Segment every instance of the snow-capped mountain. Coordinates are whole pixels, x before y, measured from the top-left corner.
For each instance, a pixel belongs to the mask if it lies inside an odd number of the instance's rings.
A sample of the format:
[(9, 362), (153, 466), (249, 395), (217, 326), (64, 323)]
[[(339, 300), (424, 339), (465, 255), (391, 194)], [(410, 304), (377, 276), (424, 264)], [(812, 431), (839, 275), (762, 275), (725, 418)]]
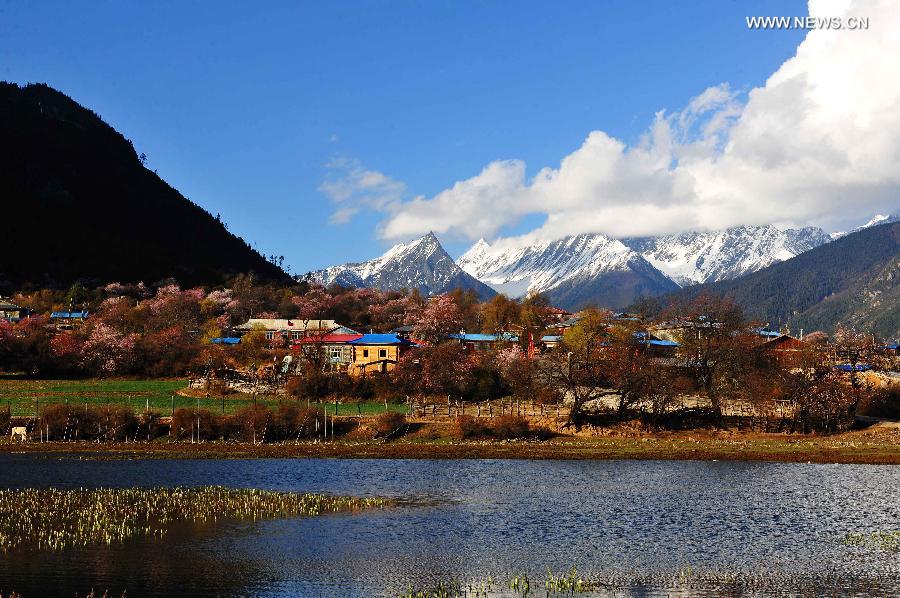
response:
[(546, 293), (555, 305), (568, 308), (577, 308), (592, 303), (613, 308), (625, 307), (641, 296), (655, 296), (676, 289), (677, 285), (649, 263), (644, 258), (621, 242), (599, 234), (584, 234), (553, 241), (541, 241), (526, 247), (511, 248), (493, 247), (481, 239), (456, 262), (465, 271), (498, 291), (514, 297), (520, 297), (532, 292)]
[[(494, 247), (481, 239), (456, 261), (462, 269), (500, 292), (516, 297), (532, 292), (546, 292), (553, 301), (564, 307), (578, 307), (580, 303), (593, 302), (610, 307), (625, 307), (639, 296), (653, 296), (672, 290), (676, 287), (733, 278), (790, 258), (827, 242), (831, 239), (823, 230), (813, 227), (783, 230), (773, 226), (740, 226), (723, 231), (615, 240), (600, 234), (584, 234), (553, 241), (540, 241), (524, 247), (508, 248)], [(619, 281), (611, 287), (603, 281)]]
[(830, 237), (833, 240), (843, 237), (849, 234), (863, 230), (870, 227), (882, 224), (891, 223), (900, 221), (900, 213), (888, 215), (877, 214), (865, 224), (853, 229), (848, 232), (844, 231), (836, 232), (831, 233)]
[(666, 236), (623, 239), (623, 243), (643, 256), (649, 262), (681, 286), (731, 279), (747, 273), (754, 272), (777, 262), (786, 260), (830, 241), (831, 237), (820, 228), (782, 229), (769, 225), (765, 226), (740, 226), (713, 232), (692, 232)]
[(463, 271), (446, 252), (434, 234), (430, 234), (409, 243), (396, 245), (379, 257), (365, 262), (340, 265), (310, 273), (309, 278), (324, 285), (335, 283), (348, 287), (375, 288), (382, 290), (417, 289), (425, 296), (441, 294), (459, 288), (474, 290), (483, 300), (496, 294), (491, 288)]

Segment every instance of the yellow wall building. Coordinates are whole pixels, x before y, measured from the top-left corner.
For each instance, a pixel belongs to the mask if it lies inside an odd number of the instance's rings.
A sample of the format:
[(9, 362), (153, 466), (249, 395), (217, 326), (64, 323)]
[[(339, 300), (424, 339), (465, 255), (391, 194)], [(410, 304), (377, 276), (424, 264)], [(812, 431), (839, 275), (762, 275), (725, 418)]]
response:
[(353, 358), (348, 370), (349, 375), (360, 376), (373, 373), (386, 372), (393, 370), (404, 351), (414, 345), (409, 341), (392, 334), (367, 334), (347, 344), (353, 347)]

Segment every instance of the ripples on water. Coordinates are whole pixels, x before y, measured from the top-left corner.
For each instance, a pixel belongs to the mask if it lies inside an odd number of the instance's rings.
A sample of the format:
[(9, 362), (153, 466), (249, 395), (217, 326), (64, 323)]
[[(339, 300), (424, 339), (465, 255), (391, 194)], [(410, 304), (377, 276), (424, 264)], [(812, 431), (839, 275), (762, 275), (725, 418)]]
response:
[[(90, 587), (137, 595), (293, 596), (392, 596), (409, 585), (423, 589), (439, 581), (505, 579), (526, 571), (541, 582), (549, 568), (562, 573), (575, 565), (583, 575), (597, 574), (640, 595), (677, 590), (681, 594), (832, 592), (891, 593), (900, 579), (900, 555), (841, 545), (847, 532), (900, 529), (900, 467), (716, 462), (443, 460), (439, 461), (361, 460), (88, 461), (7, 455), (0, 457), (0, 487), (43, 487), (217, 485), (402, 498), (400, 506), (382, 511), (304, 519), (224, 523), (176, 528), (162, 540), (142, 539), (118, 546), (53, 553), (17, 552), (0, 557), (0, 592), (16, 589), (27, 596), (84, 594)], [(716, 581), (734, 573), (750, 577), (728, 586)], [(695, 581), (679, 584), (676, 573), (690, 567)]]

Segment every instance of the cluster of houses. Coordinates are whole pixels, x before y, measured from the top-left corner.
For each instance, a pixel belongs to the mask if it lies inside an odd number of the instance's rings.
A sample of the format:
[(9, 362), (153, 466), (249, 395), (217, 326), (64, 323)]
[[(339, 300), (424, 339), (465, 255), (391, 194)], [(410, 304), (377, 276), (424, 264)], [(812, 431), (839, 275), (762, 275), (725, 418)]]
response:
[[(414, 337), (414, 326), (402, 326), (385, 333), (361, 333), (330, 319), (288, 319), (253, 318), (234, 328), (228, 336), (211, 339), (212, 344), (239, 345), (243, 336), (252, 331), (262, 331), (270, 348), (289, 346), (293, 354), (321, 360), (324, 370), (347, 373), (352, 376), (391, 371), (406, 351), (423, 343)], [(517, 325), (497, 334), (469, 333), (462, 331), (449, 335), (448, 340), (458, 342), (470, 353), (503, 349), (515, 345), (523, 347), (530, 358), (552, 350), (559, 345), (567, 331), (580, 321), (580, 316), (554, 308), (551, 323), (540, 337)], [(672, 321), (654, 325), (634, 334), (635, 346), (660, 359), (672, 359), (679, 346), (678, 341), (704, 322)], [(798, 367), (812, 347), (800, 337), (765, 328), (754, 331), (759, 339), (757, 350), (767, 352), (785, 367)], [(89, 317), (88, 311), (71, 309), (51, 312), (47, 327), (57, 331), (71, 330), (82, 326)], [(0, 321), (17, 322), (31, 315), (29, 310), (0, 297)], [(863, 367), (854, 356), (835, 355), (833, 361), (840, 367)], [(612, 320), (633, 326), (641, 320), (636, 314), (616, 313)], [(872, 347), (883, 353), (898, 355), (898, 343), (890, 342), (877, 347)]]
[[(333, 320), (267, 319), (253, 318), (234, 328), (231, 336), (211, 339), (211, 343), (227, 345), (239, 344), (243, 335), (253, 331), (262, 332), (271, 348), (288, 346), (293, 353), (322, 361), (322, 366), (326, 371), (343, 372), (353, 376), (392, 371), (401, 357), (408, 349), (423, 345), (422, 341), (414, 339), (414, 326), (400, 326), (387, 333), (361, 333)], [(556, 321), (550, 325), (542, 336), (537, 337), (520, 327), (494, 334), (460, 332), (448, 335), (448, 340), (462, 344), (468, 353), (498, 350), (513, 346), (524, 346), (530, 358), (551, 350), (558, 346), (567, 330), (577, 324), (580, 317), (558, 309), (554, 314)], [(658, 337), (648, 332), (635, 333), (636, 345), (661, 357), (671, 356), (679, 344), (675, 341)], [(630, 314), (616, 314), (617, 319), (637, 319)]]
[(17, 322), (27, 315), (27, 311), (23, 308), (0, 296), (0, 321), (13, 322)]
[[(83, 309), (79, 311), (72, 309), (68, 311), (54, 311), (50, 314), (49, 327), (55, 330), (71, 330), (79, 327), (85, 322), (89, 315), (88, 311)], [(0, 321), (15, 323), (20, 321), (32, 315), (32, 311), (27, 308), (15, 304), (10, 300), (0, 296)]]
[[(232, 336), (212, 339), (212, 343), (229, 344), (240, 344), (241, 336), (251, 331), (262, 331), (271, 347), (288, 345), (293, 353), (320, 360), (324, 370), (359, 376), (378, 372), (382, 373), (391, 371), (406, 351), (423, 343), (414, 337), (414, 326), (402, 326), (385, 333), (361, 333), (333, 320), (319, 319), (308, 320), (290, 319), (251, 319), (234, 329)], [(516, 345), (524, 348), (530, 358), (552, 350), (559, 345), (567, 331), (580, 321), (580, 316), (558, 310), (555, 320), (539, 338), (520, 327), (494, 334), (460, 332), (448, 335), (448, 340), (460, 343), (470, 353), (497, 350)], [(674, 321), (654, 325), (634, 334), (635, 346), (662, 360), (673, 360), (679, 345), (678, 340), (698, 326), (696, 322)], [(785, 367), (798, 367), (812, 347), (802, 339), (783, 332), (761, 328), (754, 331), (759, 340), (756, 349), (768, 353)], [(613, 315), (614, 321), (632, 324), (641, 320), (634, 314), (618, 313)], [(880, 349), (897, 352), (897, 343), (887, 343)]]

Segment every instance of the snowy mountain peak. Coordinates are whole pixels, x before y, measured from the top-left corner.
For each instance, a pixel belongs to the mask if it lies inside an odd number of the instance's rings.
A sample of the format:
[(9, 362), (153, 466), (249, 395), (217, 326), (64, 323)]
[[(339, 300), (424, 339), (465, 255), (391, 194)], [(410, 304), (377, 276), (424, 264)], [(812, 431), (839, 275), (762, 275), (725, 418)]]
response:
[(501, 292), (514, 297), (521, 297), (533, 292), (547, 293), (556, 304), (565, 307), (577, 307), (592, 302), (611, 307), (623, 307), (632, 301), (636, 295), (652, 295), (678, 288), (639, 255), (619, 241), (600, 234), (581, 234), (551, 241), (541, 240), (526, 246), (505, 248), (497, 245), (492, 246), (481, 240), (460, 257), (457, 263), (463, 270)]
[(445, 293), (457, 288), (472, 289), (482, 298), (487, 298), (495, 294), (490, 288), (461, 270), (441, 245), (434, 233), (430, 233), (409, 243), (401, 243), (393, 246), (381, 256), (364, 262), (346, 264), (317, 271), (310, 274), (311, 279), (324, 285), (335, 283), (345, 286), (361, 288), (376, 288), (382, 290), (417, 289), (425, 296)]
[(737, 226), (722, 231), (702, 232), (690, 232), (667, 236), (624, 239), (624, 243), (639, 253), (658, 269), (682, 286), (734, 278), (761, 269), (779, 261), (783, 261), (830, 241), (829, 237), (821, 228), (781, 229), (772, 225), (756, 226)]
[[(866, 228), (887, 222), (891, 220), (892, 216), (879, 214), (875, 216), (864, 225), (863, 224), (862, 228)], [(896, 218), (896, 216), (892, 217)]]
[(896, 213), (889, 215), (884, 215), (880, 214), (876, 215), (865, 224), (848, 231), (842, 231), (831, 233), (830, 237), (833, 241), (849, 234), (857, 232), (873, 226), (900, 221), (900, 213)]
[[(726, 230), (702, 233), (690, 232), (665, 236), (616, 240), (601, 234), (580, 234), (553, 241), (539, 241), (524, 247), (504, 248), (498, 242), (492, 246), (481, 239), (456, 262), (462, 269), (500, 292), (519, 297), (534, 291), (547, 293), (563, 307), (578, 307), (577, 302), (590, 300), (613, 307), (613, 301), (626, 301), (627, 295), (622, 288), (630, 288), (635, 296), (658, 294), (679, 286), (732, 278), (793, 257), (829, 241), (829, 236), (817, 227), (784, 230), (770, 226), (738, 226)], [(609, 281), (614, 279), (619, 280), (612, 288)]]

